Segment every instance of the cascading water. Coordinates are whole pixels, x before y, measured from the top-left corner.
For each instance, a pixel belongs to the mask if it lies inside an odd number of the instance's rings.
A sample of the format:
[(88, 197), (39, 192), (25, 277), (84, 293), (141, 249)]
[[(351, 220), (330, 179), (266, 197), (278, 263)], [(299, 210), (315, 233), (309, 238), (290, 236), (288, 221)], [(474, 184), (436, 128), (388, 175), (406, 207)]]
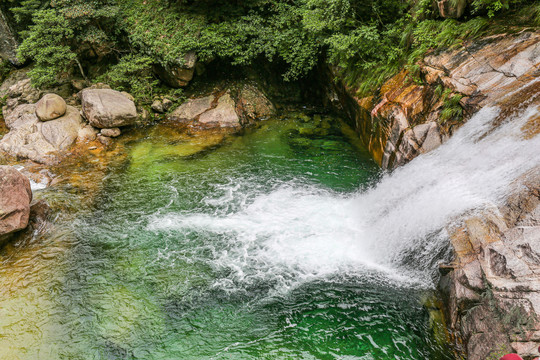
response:
[[(251, 189), (248, 185), (231, 184), (223, 189), (228, 195), (204, 200), (218, 207), (213, 213), (178, 213), (152, 216), (149, 221), (148, 230), (199, 231), (227, 236), (228, 243), (215, 257), (216, 266), (230, 267), (233, 271), (222, 281), (221, 286), (231, 286), (236, 281), (242, 282), (278, 280), (285, 290), (294, 284), (337, 273), (361, 273), (369, 269), (382, 272), (400, 281), (432, 282), (425, 272), (432, 271), (435, 258), (448, 243), (443, 230), (454, 218), (472, 209), (477, 209), (497, 203), (506, 192), (511, 182), (530, 169), (539, 165), (540, 136), (529, 140), (523, 139), (522, 126), (539, 112), (536, 106), (532, 106), (508, 119), (496, 129), (491, 128), (493, 121), (500, 113), (497, 107), (483, 108), (444, 145), (385, 176), (370, 189), (344, 196), (315, 187), (281, 184), (271, 191)], [(404, 276), (404, 269), (416, 269), (416, 274), (408, 273)], [(237, 203), (233, 212), (229, 210), (230, 203)]]
[[(431, 275), (448, 242), (443, 229), (462, 213), (500, 201), (512, 181), (539, 163), (540, 137), (524, 140), (520, 127), (539, 111), (531, 105), (493, 130), (491, 126), (500, 110), (485, 107), (441, 147), (382, 177), (371, 160), (355, 151), (336, 131), (312, 138), (300, 136), (312, 126), (303, 120), (272, 120), (260, 129), (239, 137), (233, 137), (208, 151), (190, 153), (193, 145), (173, 142), (159, 135), (136, 139), (127, 144), (131, 154), (129, 164), (111, 172), (93, 210), (60, 223), (55, 239), (26, 249), (28, 261), (2, 262), (0, 269), (0, 330), (0, 358), (31, 358), (224, 359), (452, 359), (451, 347), (432, 330), (441, 330), (423, 305), (433, 288)], [(42, 246), (59, 252), (41, 257)], [(27, 262), (39, 270), (29, 276)]]

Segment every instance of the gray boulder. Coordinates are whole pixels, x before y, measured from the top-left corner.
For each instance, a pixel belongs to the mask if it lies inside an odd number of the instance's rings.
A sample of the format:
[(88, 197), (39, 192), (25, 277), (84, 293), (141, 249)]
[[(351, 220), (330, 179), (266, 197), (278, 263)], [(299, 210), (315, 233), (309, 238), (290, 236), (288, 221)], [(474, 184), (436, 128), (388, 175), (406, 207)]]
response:
[(67, 105), (64, 99), (58, 95), (54, 94), (46, 94), (37, 102), (36, 107), (36, 114), (38, 118), (42, 121), (47, 121), (55, 119), (65, 114)]
[(172, 120), (186, 122), (196, 120), (198, 116), (207, 111), (211, 108), (215, 98), (213, 95), (202, 98), (194, 99), (189, 100), (177, 108), (169, 117)]
[(235, 102), (229, 94), (226, 94), (219, 98), (218, 103), (216, 107), (202, 114), (199, 118), (199, 123), (206, 125), (217, 125), (220, 127), (239, 127), (241, 126), (239, 117), (235, 109)]
[(152, 110), (155, 112), (160, 113), (164, 113), (165, 111), (163, 105), (163, 103), (159, 100), (154, 100), (151, 106)]
[(85, 89), (79, 93), (82, 105), (82, 111), (84, 116), (92, 126), (99, 128), (112, 128), (133, 125), (137, 122), (137, 110), (133, 101), (120, 92), (108, 89)]
[(14, 168), (9, 166), (0, 166), (0, 244), (7, 239), (10, 234), (23, 229), (27, 227), (29, 221), (30, 211), (30, 203), (32, 200), (32, 194), (30, 182), (27, 178)]

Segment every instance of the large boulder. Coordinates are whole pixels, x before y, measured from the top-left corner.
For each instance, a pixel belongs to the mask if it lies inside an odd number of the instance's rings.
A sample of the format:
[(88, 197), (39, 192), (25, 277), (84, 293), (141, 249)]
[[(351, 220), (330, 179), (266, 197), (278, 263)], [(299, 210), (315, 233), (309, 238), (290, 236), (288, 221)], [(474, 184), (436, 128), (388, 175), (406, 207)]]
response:
[(235, 109), (235, 102), (229, 94), (226, 94), (219, 98), (218, 103), (216, 107), (202, 114), (199, 118), (199, 123), (207, 126), (232, 127), (239, 127), (241, 126), (239, 117)]
[(187, 122), (195, 120), (202, 114), (207, 111), (211, 109), (215, 99), (216, 98), (212, 95), (206, 97), (194, 99), (189, 100), (177, 108), (169, 117), (171, 119), (175, 121)]
[(78, 110), (68, 105), (65, 115), (57, 119), (45, 122), (41, 122), (35, 114), (36, 105), (32, 104), (26, 104), (17, 106), (5, 119), (6, 125), (11, 131), (0, 140), (0, 150), (16, 157), (29, 159), (44, 164), (53, 164), (59, 162), (61, 153), (69, 148), (77, 140), (79, 132), (84, 126), (83, 122)]
[(30, 209), (30, 203), (32, 199), (32, 194), (30, 182), (27, 178), (14, 168), (9, 166), (0, 166), (0, 243), (7, 239), (8, 235), (27, 227), (29, 221)]
[(169, 86), (177, 88), (187, 86), (192, 79), (194, 75), (197, 58), (196, 54), (193, 52), (188, 52), (183, 59), (178, 59), (175, 63), (164, 65), (158, 65), (155, 70), (159, 77)]
[(264, 119), (275, 113), (275, 107), (257, 86), (249, 84), (242, 84), (242, 86), (233, 86), (214, 95), (189, 100), (180, 106), (169, 115), (167, 119), (177, 122), (185, 123), (189, 126), (201, 128), (236, 128), (236, 129), (254, 124), (258, 120)]
[(111, 89), (86, 89), (79, 92), (82, 105), (83, 114), (92, 126), (99, 128), (111, 128), (134, 125), (137, 120), (137, 111), (134, 102), (122, 93)]
[(36, 105), (36, 114), (38, 118), (42, 121), (46, 121), (55, 119), (65, 114), (67, 105), (64, 99), (58, 95), (54, 94), (47, 94), (41, 98)]

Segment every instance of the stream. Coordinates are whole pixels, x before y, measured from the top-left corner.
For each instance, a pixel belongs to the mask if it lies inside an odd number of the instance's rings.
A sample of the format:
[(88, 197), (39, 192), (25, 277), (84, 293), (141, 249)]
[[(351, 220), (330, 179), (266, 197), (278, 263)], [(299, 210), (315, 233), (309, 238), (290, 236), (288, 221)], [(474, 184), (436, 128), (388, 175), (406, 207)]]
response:
[[(54, 231), (23, 245), (16, 245), (0, 254), (0, 359), (420, 359), (453, 359), (453, 352), (444, 335), (444, 329), (428, 305), (433, 299), (433, 263), (422, 260), (421, 267), (406, 261), (410, 253), (445, 253), (438, 221), (419, 232), (389, 226), (401, 204), (407, 204), (408, 191), (393, 187), (384, 178), (368, 154), (354, 143), (340, 120), (317, 114), (292, 113), (288, 116), (269, 120), (242, 135), (180, 138), (165, 129), (141, 130), (124, 141), (128, 157), (109, 170), (92, 201), (91, 209), (78, 205), (84, 195), (66, 188), (61, 194), (54, 188), (35, 191), (35, 197), (71, 203), (70, 210), (56, 216)], [(421, 250), (392, 251), (397, 234), (435, 239)], [(407, 213), (403, 218), (416, 227), (416, 218)], [(387, 222), (379, 220), (382, 212)]]

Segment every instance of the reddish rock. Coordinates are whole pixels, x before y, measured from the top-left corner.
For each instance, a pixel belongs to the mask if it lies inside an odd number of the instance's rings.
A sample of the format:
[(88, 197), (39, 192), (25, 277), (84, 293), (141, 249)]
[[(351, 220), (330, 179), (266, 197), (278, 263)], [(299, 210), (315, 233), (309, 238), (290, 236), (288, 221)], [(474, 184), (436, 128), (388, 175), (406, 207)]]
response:
[(7, 239), (8, 235), (27, 227), (29, 221), (30, 209), (30, 203), (32, 199), (32, 193), (29, 179), (12, 167), (6, 166), (0, 166), (0, 241)]

